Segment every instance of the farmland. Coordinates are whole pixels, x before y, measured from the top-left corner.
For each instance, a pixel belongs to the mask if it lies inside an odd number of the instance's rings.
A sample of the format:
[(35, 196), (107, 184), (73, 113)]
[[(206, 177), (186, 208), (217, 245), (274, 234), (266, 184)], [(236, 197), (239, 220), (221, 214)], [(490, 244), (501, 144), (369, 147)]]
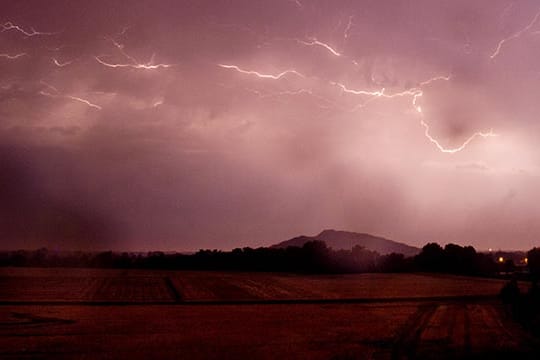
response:
[(190, 272), (127, 270), (5, 268), (0, 270), (0, 358), (41, 358), (45, 359), (100, 358), (128, 359), (149, 357), (203, 359), (215, 358), (290, 359), (340, 359), (432, 357), (444, 358), (507, 353), (535, 356), (537, 342), (509, 319), (496, 297), (503, 283), (499, 280), (422, 274), (305, 275), (260, 273)]

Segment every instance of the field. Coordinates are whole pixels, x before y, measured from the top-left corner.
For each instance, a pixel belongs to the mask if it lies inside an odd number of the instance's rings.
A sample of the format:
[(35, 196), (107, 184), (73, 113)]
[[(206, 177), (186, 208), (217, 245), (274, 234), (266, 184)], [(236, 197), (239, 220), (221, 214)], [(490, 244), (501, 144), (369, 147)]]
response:
[(143, 359), (151, 357), (158, 359), (334, 359), (445, 358), (489, 356), (494, 357), (515, 356), (535, 358), (538, 342), (510, 320), (496, 296), (504, 283), (499, 280), (419, 274), (372, 274), (317, 276), (286, 274), (73, 269), (0, 269), (0, 359)]

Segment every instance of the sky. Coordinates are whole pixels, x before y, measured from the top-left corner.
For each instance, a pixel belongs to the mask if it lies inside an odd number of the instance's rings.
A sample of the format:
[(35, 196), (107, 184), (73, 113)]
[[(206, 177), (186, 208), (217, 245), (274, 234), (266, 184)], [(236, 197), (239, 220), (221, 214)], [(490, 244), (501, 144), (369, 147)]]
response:
[(529, 249), (540, 244), (540, 157), (538, 96), (540, 88), (540, 5), (537, 1), (481, 0), (403, 0), (321, 1), (317, 0), (49, 1), (2, 0), (0, 18), (0, 249), (45, 248), (64, 250), (187, 250), (266, 246), (301, 234), (314, 235), (327, 228), (374, 234), (420, 247), (428, 242), (469, 244), (478, 249)]

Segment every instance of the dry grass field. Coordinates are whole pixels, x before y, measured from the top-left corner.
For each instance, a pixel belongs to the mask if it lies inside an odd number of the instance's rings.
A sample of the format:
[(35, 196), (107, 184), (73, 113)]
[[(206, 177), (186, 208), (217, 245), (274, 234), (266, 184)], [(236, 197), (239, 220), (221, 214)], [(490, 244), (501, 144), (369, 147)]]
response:
[(39, 301), (52, 302), (56, 301), (73, 302), (89, 301), (116, 302), (174, 302), (180, 299), (185, 302), (196, 301), (239, 301), (262, 300), (329, 299), (345, 299), (360, 298), (371, 299), (414, 298), (456, 296), (496, 296), (505, 282), (500, 280), (443, 275), (417, 274), (362, 274), (340, 275), (306, 275), (271, 273), (200, 272), (132, 270), (37, 268), (0, 268), (0, 301)]
[(499, 280), (419, 274), (372, 274), (317, 276), (287, 274), (70, 269), (0, 269), (0, 359), (273, 359), (370, 359), (510, 357), (536, 358), (537, 342), (508, 318), (496, 297), (503, 283)]

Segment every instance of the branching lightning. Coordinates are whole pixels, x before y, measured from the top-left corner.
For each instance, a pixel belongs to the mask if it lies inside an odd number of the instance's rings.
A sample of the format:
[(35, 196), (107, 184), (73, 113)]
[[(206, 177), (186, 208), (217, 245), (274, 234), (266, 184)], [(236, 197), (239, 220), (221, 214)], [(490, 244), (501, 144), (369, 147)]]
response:
[(39, 91), (39, 94), (47, 97), (56, 98), (63, 98), (68, 99), (82, 103), (90, 107), (98, 110), (102, 110), (102, 107), (89, 101), (89, 100), (79, 97), (71, 95), (67, 95), (63, 94), (55, 87), (49, 84), (42, 80), (41, 82), (45, 87), (49, 89), (49, 91), (43, 90)]
[[(444, 153), (454, 154), (463, 150), (476, 138), (479, 137), (485, 138), (499, 136), (491, 130), (487, 132), (476, 132), (464, 141), (460, 146), (453, 148), (444, 147), (439, 141), (430, 134), (430, 128), (428, 124), (424, 119), (422, 108), (418, 103), (418, 101), (423, 95), (422, 87), (426, 86), (436, 81), (444, 80), (448, 81), (452, 78), (449, 76), (437, 76), (424, 81), (420, 82), (418, 86), (404, 91), (391, 94), (387, 94), (384, 89), (373, 91), (348, 89), (345, 85), (338, 83), (330, 83), (339, 87), (343, 92), (355, 95), (361, 95), (372, 96), (364, 103), (360, 106), (364, 106), (369, 102), (377, 98), (393, 98), (407, 96), (411, 96), (411, 104), (420, 117), (420, 123), (424, 128), (424, 134), (427, 139), (436, 146), (438, 150)], [(359, 107), (355, 107), (355, 110)]]
[(55, 35), (59, 33), (60, 32), (44, 32), (38, 31), (31, 27), (30, 26), (30, 30), (26, 30), (22, 27), (13, 23), (13, 22), (8, 21), (3, 24), (0, 24), (2, 28), (2, 32), (13, 30), (23, 34), (28, 37), (39, 36), (46, 36)]
[(342, 92), (355, 95), (364, 95), (371, 96), (365, 101), (355, 106), (350, 112), (354, 112), (361, 108), (365, 107), (369, 103), (379, 98), (385, 98), (389, 99), (394, 98), (407, 96), (411, 96), (413, 104), (415, 106), (417, 97), (421, 96), (422, 92), (419, 88), (414, 88), (400, 92), (391, 94), (385, 93), (386, 89), (382, 88), (379, 90), (372, 91), (364, 90), (356, 90), (347, 88), (346, 86), (340, 83), (331, 82), (331, 84), (339, 87)]
[(293, 74), (300, 77), (305, 78), (305, 76), (297, 71), (295, 70), (286, 70), (276, 75), (268, 74), (263, 74), (259, 72), (251, 70), (244, 70), (237, 66), (236, 65), (218, 64), (218, 66), (227, 69), (232, 69), (243, 74), (254, 75), (260, 78), (278, 80), (285, 76), (289, 74)]
[[(341, 83), (337, 82), (330, 82), (331, 85), (339, 87), (342, 92), (359, 96), (367, 96), (368, 100), (361, 104), (356, 106), (353, 110), (354, 111), (372, 101), (378, 98), (384, 98), (389, 99), (401, 97), (411, 97), (411, 105), (416, 112), (420, 117), (420, 123), (424, 130), (424, 134), (427, 139), (436, 146), (439, 151), (444, 153), (453, 154), (464, 150), (475, 138), (480, 137), (485, 138), (497, 136), (491, 129), (489, 132), (476, 132), (464, 141), (460, 146), (453, 148), (444, 147), (440, 142), (430, 134), (430, 129), (428, 124), (424, 119), (423, 111), (418, 101), (423, 95), (423, 87), (427, 86), (436, 81), (448, 81), (452, 78), (449, 76), (436, 76), (421, 82), (415, 87), (400, 92), (390, 93), (386, 93), (384, 88), (377, 90), (352, 89)], [(252, 70), (245, 70), (235, 65), (218, 64), (221, 68), (231, 69), (244, 74), (253, 75), (257, 76), (258, 78), (278, 80), (290, 73), (303, 77), (303, 75), (295, 70), (286, 70), (276, 75), (270, 74), (265, 74)], [(273, 96), (308, 94), (315, 97), (312, 90), (300, 89), (301, 90), (280, 92), (273, 94), (262, 94), (258, 91), (252, 91), (262, 98)], [(320, 99), (327, 100), (317, 96)]]
[[(430, 134), (430, 127), (425, 121), (423, 117), (423, 112), (421, 107), (417, 103), (418, 98), (422, 97), (424, 92), (419, 92), (413, 96), (412, 104), (415, 109), (420, 116), (420, 123), (424, 128), (424, 134), (427, 139), (437, 147), (440, 152), (446, 153), (453, 154), (461, 151), (465, 149), (469, 143), (473, 141), (475, 138), (480, 137), (485, 138), (498, 136), (498, 134), (494, 133), (492, 129), (487, 132), (475, 132), (468, 138), (459, 146), (454, 148), (448, 148), (444, 147), (441, 143)], [(436, 77), (420, 83), (426, 85), (433, 81), (440, 80), (440, 79), (449, 80), (449, 78), (443, 77)]]
[(420, 123), (425, 128), (424, 134), (427, 139), (437, 147), (440, 152), (446, 153), (453, 154), (461, 151), (465, 149), (469, 143), (473, 141), (475, 138), (480, 137), (485, 138), (498, 136), (498, 134), (494, 133), (492, 129), (489, 130), (489, 132), (476, 132), (463, 142), (459, 147), (451, 148), (446, 148), (440, 144), (440, 142), (430, 135), (430, 129), (428, 124), (421, 118)]
[(313, 95), (313, 91), (310, 89), (301, 89), (293, 91), (285, 91), (272, 93), (268, 92), (269, 93), (263, 93), (262, 91), (254, 89), (248, 88), (244, 89), (256, 95), (260, 98), (269, 98), (282, 96), (293, 95), (299, 95), (304, 94)]
[(119, 43), (112, 38), (105, 38), (111, 41), (118, 50), (122, 56), (126, 58), (130, 62), (126, 63), (111, 63), (104, 60), (103, 59), (104, 56), (94, 56), (94, 59), (101, 64), (107, 67), (114, 68), (129, 68), (147, 70), (153, 70), (165, 68), (169, 68), (173, 66), (173, 64), (166, 64), (162, 63), (156, 64), (154, 62), (154, 55), (151, 56), (150, 60), (146, 63), (140, 62), (132, 56), (126, 53), (124, 49), (124, 45)]
[(380, 97), (383, 96), (384, 92), (385, 89), (383, 88), (380, 90), (372, 91), (351, 89), (345, 86), (344, 84), (335, 82), (330, 82), (330, 84), (334, 85), (339, 87), (343, 92), (355, 95), (364, 95)]
[(343, 56), (342, 55), (342, 54), (326, 43), (320, 41), (315, 38), (313, 38), (309, 40), (311, 41), (307, 41), (296, 39), (297, 42), (304, 45), (309, 46), (317, 46), (322, 47), (328, 51), (333, 55), (337, 57)]
[(498, 56), (504, 44), (509, 41), (512, 40), (519, 38), (521, 35), (531, 29), (532, 26), (537, 22), (540, 17), (540, 11), (535, 14), (535, 15), (533, 19), (525, 27), (508, 37), (501, 40), (498, 44), (494, 52), (490, 55), (490, 59), (493, 59)]
[(110, 63), (105, 61), (99, 56), (94, 56), (95, 60), (101, 64), (107, 67), (114, 68), (131, 68), (135, 69), (154, 70), (162, 68), (168, 68), (174, 66), (171, 64), (152, 64), (152, 61), (145, 63), (125, 64), (127, 63)]
[(20, 53), (13, 55), (6, 53), (2, 53), (1, 55), (0, 53), (0, 58), (6, 58), (4, 59), (14, 60), (27, 55), (26, 53)]
[[(323, 86), (331, 86), (339, 88), (341, 93), (357, 96), (362, 101), (351, 110), (351, 104), (346, 105), (340, 104), (332, 98), (327, 98), (325, 90), (314, 88), (312, 83), (292, 87), (292, 83), (286, 83), (287, 89), (282, 91), (264, 92), (258, 90), (246, 89), (262, 98), (273, 98), (289, 96), (303, 96), (315, 99), (312, 103), (322, 107), (354, 112), (358, 109), (378, 99), (388, 99), (405, 98), (406, 103), (410, 98), (410, 104), (419, 118), (420, 125), (424, 128), (424, 135), (440, 152), (451, 154), (462, 151), (473, 141), (478, 138), (487, 138), (497, 136), (492, 130), (485, 132), (476, 132), (467, 138), (461, 145), (454, 148), (444, 146), (432, 134), (420, 103), (424, 93), (424, 88), (437, 81), (449, 81), (451, 76), (437, 76), (418, 83), (412, 87), (405, 90), (395, 88), (387, 89), (383, 87), (376, 89), (354, 89), (338, 81), (329, 81), (325, 80)], [(176, 65), (167, 63), (156, 63), (153, 54), (148, 62), (141, 62), (126, 49), (123, 38), (131, 27), (123, 27), (119, 33), (105, 38), (112, 54), (107, 55), (96, 53), (91, 54), (95, 61), (103, 66), (114, 69), (156, 70), (169, 68)], [(350, 15), (346, 24), (346, 17), (339, 21), (338, 29), (343, 32), (343, 41), (339, 40), (338, 48), (312, 37), (297, 35), (278, 39), (296, 43), (298, 47), (315, 47), (317, 52), (324, 56), (333, 57), (352, 62), (357, 66), (361, 66), (344, 50), (355, 26), (354, 15)], [(276, 73), (267, 73), (251, 69), (245, 69), (237, 65), (218, 63), (217, 66), (259, 79), (274, 80), (281, 80), (287, 77), (308, 78), (301, 73), (302, 69), (292, 68)], [(39, 91), (40, 95), (52, 98), (60, 98), (78, 102), (96, 110), (102, 110), (102, 107), (82, 97), (64, 93), (53, 86), (42, 81), (44, 88)], [(493, 59), (500, 54), (506, 43), (520, 37), (526, 33), (535, 34), (533, 27), (540, 20), (540, 10), (526, 26), (506, 38), (499, 41), (489, 59)], [(28, 37), (56, 35), (60, 33), (38, 31), (32, 27), (24, 27), (11, 21), (0, 23), (0, 33), (11, 31)], [(52, 62), (57, 68), (63, 68), (70, 65), (78, 59), (67, 61), (61, 61), (62, 56), (52, 57), (48, 55), (47, 60)], [(15, 60), (33, 53), (0, 53), (0, 59)], [(292, 7), (303, 9), (305, 5), (299, 0), (288, 0)], [(162, 98), (153, 98), (152, 107), (159, 107), (165, 102)], [(256, 32), (248, 27), (234, 24), (225, 26), (233, 26), (244, 31)], [(58, 51), (63, 47), (48, 49), (54, 51)], [(316, 78), (310, 73), (309, 80)], [(288, 101), (283, 99), (276, 99), (280, 101)]]

